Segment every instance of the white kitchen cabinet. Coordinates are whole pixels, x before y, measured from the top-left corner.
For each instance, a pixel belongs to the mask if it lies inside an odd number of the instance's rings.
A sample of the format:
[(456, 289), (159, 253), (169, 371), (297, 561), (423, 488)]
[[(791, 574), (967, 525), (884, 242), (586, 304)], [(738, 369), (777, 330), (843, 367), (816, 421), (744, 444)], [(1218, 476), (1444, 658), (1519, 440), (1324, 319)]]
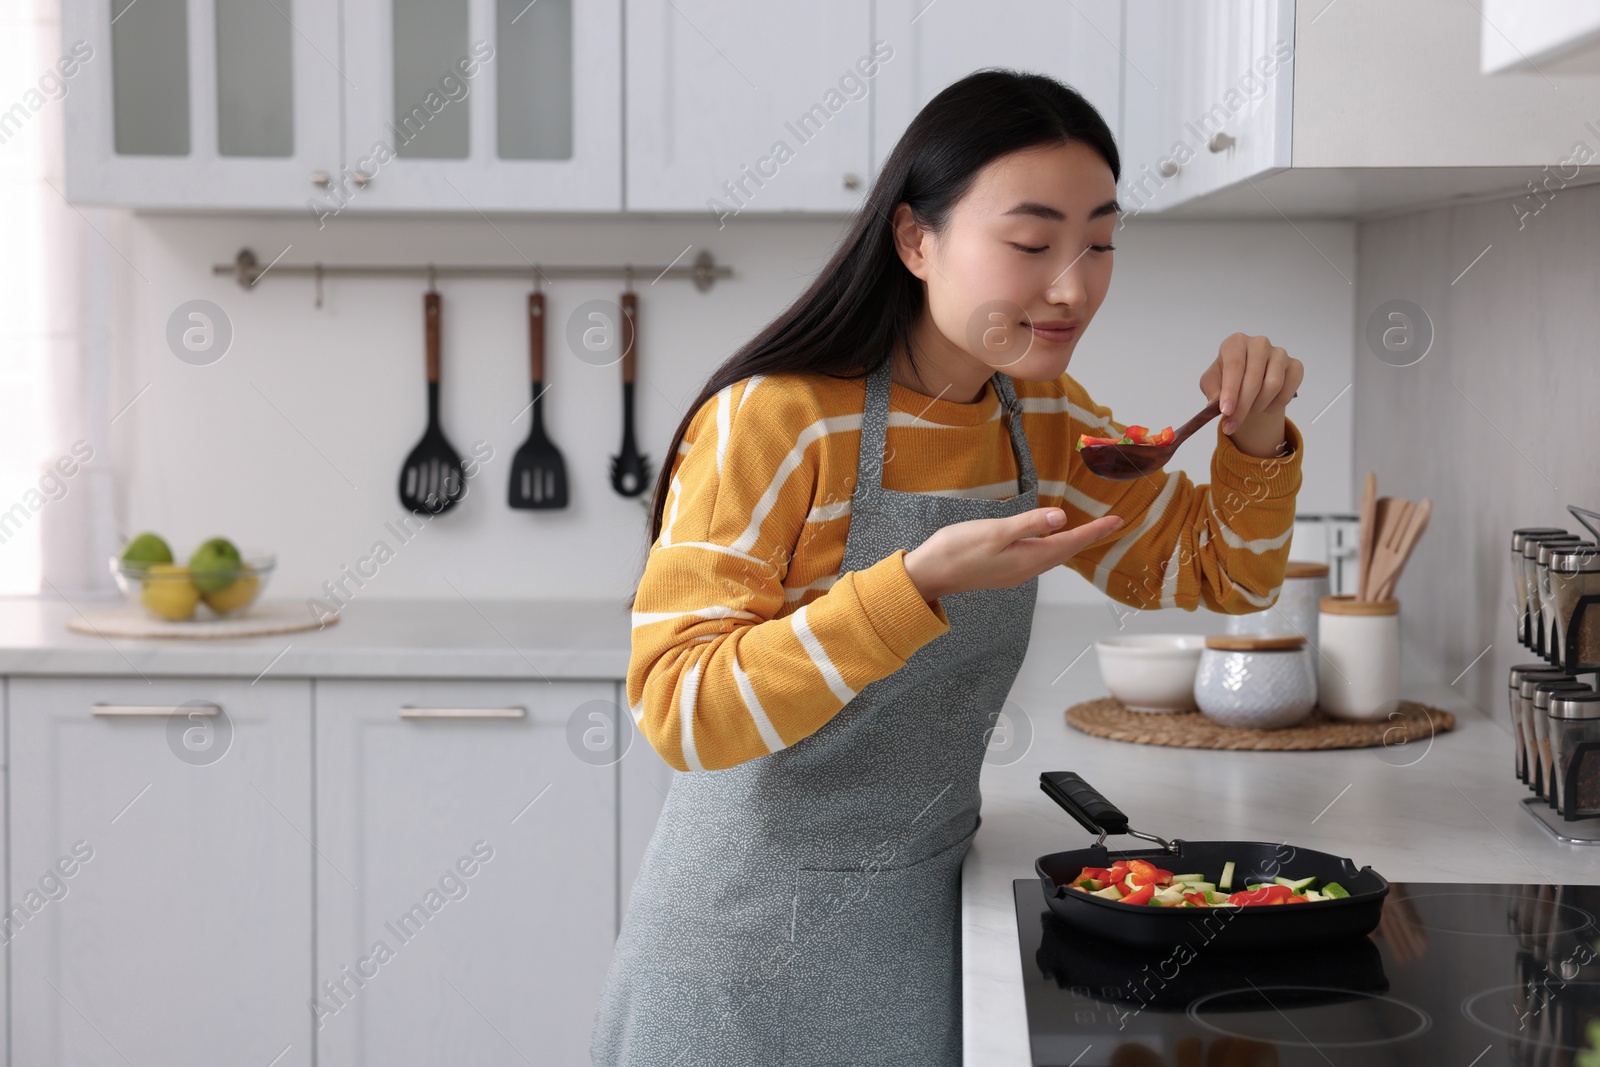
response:
[(709, 211), (723, 221), (741, 212), (851, 211), (860, 203), (869, 170), (870, 79), (862, 71), (878, 73), (870, 25), (871, 5), (857, 0), (780, 0), (758, 4), (729, 0), (627, 0), (627, 208), (636, 211)]
[(1180, 5), (1158, 0), (1127, 0), (1127, 70), (1124, 76), (1123, 176), (1118, 191), (1125, 211), (1160, 210), (1290, 165), (1295, 3), (1291, 0), (1195, 0)]
[(1483, 0), (1481, 11), (1481, 68), (1484, 73), (1517, 72), (1600, 73), (1600, 7), (1591, 0), (1542, 0), (1534, 5), (1522, 0)]
[[(1551, 71), (1486, 76), (1480, 64), (1482, 18), (1476, 5), (1447, 0), (1313, 0), (1197, 0), (1180, 4), (1157, 0), (1127, 0), (1124, 47), (1130, 64), (1150, 76), (1126, 75), (1122, 143), (1128, 159), (1118, 193), (1126, 208), (1185, 216), (1364, 217), (1474, 198), (1508, 198), (1524, 191), (1534, 208), (1567, 185), (1593, 180), (1600, 167), (1581, 165), (1600, 156), (1600, 128), (1593, 123), (1598, 95), (1592, 76)], [(1291, 45), (1292, 61), (1261, 75)]]
[(877, 172), (916, 113), (943, 88), (978, 69), (993, 66), (1051, 75), (1078, 90), (1098, 109), (1115, 136), (1119, 128), (1124, 67), (1121, 50), (1123, 0), (1081, 0), (1067, 5), (1056, 0), (1007, 0), (996, 4), (942, 3), (925, 0), (874, 0), (875, 34), (893, 46), (893, 57), (885, 62), (874, 89), (873, 174)]
[(617, 774), (614, 761), (579, 755), (590, 709), (615, 714), (612, 682), (319, 680), (316, 684), (318, 872), (318, 1062), (325, 1067), (457, 1064), (587, 1063), (588, 1037), (616, 930)]
[(622, 205), (620, 0), (343, 0), (347, 70), (345, 171), (326, 201), (355, 210), (425, 209), (438, 211), (619, 210)]
[(277, 1067), (312, 1063), (312, 1022), (307, 1008), (312, 942), (311, 683), (284, 679), (18, 677), (9, 682), (10, 750), (28, 755), (10, 763), (9, 906), (32, 909), (10, 934), (12, 1063), (33, 1065), (273, 1063)]
[(319, 176), (337, 173), (340, 163), (339, 5), (321, 0), (280, 0), (265, 5), (248, 0), (62, 0), (62, 61), (74, 60), (64, 101), (66, 196), (76, 202), (151, 207), (302, 209)]

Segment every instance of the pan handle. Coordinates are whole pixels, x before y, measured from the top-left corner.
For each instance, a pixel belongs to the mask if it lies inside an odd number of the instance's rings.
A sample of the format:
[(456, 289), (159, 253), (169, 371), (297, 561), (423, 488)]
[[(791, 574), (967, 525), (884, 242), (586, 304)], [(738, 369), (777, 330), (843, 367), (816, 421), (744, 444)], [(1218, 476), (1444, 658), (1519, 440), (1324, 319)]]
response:
[(1068, 771), (1041, 772), (1040, 779), (1041, 789), (1081, 825), (1091, 832), (1100, 835), (1101, 839), (1110, 834), (1127, 834), (1130, 828), (1127, 816), (1076, 773)]

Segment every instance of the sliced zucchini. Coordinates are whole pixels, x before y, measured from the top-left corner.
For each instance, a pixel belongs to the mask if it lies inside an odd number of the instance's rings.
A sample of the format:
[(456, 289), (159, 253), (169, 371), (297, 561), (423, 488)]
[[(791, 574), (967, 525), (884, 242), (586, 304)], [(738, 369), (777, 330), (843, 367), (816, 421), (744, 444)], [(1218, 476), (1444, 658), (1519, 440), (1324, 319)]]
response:
[(1236, 866), (1235, 861), (1227, 861), (1224, 865), (1221, 875), (1217, 883), (1218, 887), (1223, 890), (1231, 890)]
[(1351, 895), (1343, 886), (1336, 882), (1328, 882), (1321, 890), (1323, 896), (1330, 899), (1336, 899), (1347, 898)]
[(1175, 874), (1171, 877), (1173, 882), (1193, 883), (1205, 881), (1205, 876), (1200, 873), (1195, 873), (1191, 874)]
[(1274, 877), (1274, 883), (1290, 888), (1293, 892), (1300, 894), (1316, 885), (1318, 880), (1315, 876), (1311, 876), (1296, 880), (1280, 876)]
[(1091, 894), (1093, 896), (1115, 901), (1121, 900), (1123, 895), (1113, 884)]

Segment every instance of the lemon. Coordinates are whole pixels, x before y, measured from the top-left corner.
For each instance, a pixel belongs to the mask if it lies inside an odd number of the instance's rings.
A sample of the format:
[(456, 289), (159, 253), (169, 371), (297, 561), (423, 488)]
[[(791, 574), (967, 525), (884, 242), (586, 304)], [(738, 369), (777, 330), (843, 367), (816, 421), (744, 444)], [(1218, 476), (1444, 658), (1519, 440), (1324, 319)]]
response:
[(219, 615), (225, 615), (239, 610), (249, 605), (257, 594), (260, 582), (252, 567), (247, 564), (241, 564), (239, 575), (233, 582), (220, 590), (212, 591), (201, 590), (201, 595), (208, 606)]
[(200, 591), (192, 582), (185, 567), (169, 563), (153, 563), (148, 566), (142, 579), (141, 601), (145, 607), (161, 618), (171, 621), (182, 621), (192, 617), (200, 597)]

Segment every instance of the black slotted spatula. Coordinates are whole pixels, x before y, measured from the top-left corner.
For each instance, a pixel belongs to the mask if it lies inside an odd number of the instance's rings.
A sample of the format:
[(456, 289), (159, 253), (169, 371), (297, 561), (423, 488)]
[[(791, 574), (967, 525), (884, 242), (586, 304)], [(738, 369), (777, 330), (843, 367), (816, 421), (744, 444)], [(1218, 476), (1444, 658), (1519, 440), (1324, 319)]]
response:
[(545, 296), (537, 291), (528, 295), (528, 310), (532, 399), (531, 426), (528, 439), (514, 454), (509, 489), (509, 504), (513, 509), (564, 509), (568, 503), (567, 475), (562, 455), (546, 435), (542, 415), (545, 368)]
[(638, 450), (634, 430), (634, 395), (638, 353), (637, 336), (637, 296), (630, 289), (621, 295), (621, 338), (623, 346), (622, 369), (623, 387), (623, 438), (620, 455), (612, 457), (611, 480), (614, 490), (625, 497), (638, 497), (647, 490), (649, 478), (649, 457)]
[(440, 296), (431, 289), (424, 298), (428, 415), (427, 426), (423, 437), (405, 460), (399, 479), (399, 492), (402, 505), (413, 512), (441, 513), (453, 507), (464, 493), (465, 487), (460, 457), (443, 435), (439, 421), (440, 340)]

